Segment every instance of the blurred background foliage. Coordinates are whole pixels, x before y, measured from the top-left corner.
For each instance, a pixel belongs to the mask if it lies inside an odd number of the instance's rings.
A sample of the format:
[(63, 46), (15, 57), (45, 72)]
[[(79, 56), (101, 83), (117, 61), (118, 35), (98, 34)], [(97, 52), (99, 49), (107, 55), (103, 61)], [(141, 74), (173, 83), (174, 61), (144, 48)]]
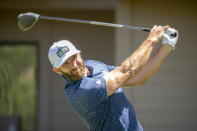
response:
[(36, 46), (32, 44), (28, 45), (11, 45), (7, 44), (3, 45), (1, 43), (0, 48), (0, 115), (17, 115), (21, 118), (22, 130), (25, 131), (31, 131), (35, 130), (36, 113), (37, 109), (37, 50)]

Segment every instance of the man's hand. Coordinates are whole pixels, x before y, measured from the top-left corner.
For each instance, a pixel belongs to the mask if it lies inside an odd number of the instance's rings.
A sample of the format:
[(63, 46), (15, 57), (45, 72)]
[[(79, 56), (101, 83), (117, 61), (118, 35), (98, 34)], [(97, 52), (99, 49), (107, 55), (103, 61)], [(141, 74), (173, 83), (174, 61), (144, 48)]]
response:
[(153, 42), (153, 46), (154, 45), (162, 40), (164, 33), (166, 30), (167, 28), (168, 30), (169, 26), (159, 26), (155, 25), (151, 30), (147, 39), (147, 40), (151, 40)]
[(175, 29), (171, 28), (168, 28), (165, 32), (163, 36), (163, 39), (162, 44), (167, 44), (171, 46), (172, 46), (173, 50), (174, 49), (178, 39), (178, 33)]

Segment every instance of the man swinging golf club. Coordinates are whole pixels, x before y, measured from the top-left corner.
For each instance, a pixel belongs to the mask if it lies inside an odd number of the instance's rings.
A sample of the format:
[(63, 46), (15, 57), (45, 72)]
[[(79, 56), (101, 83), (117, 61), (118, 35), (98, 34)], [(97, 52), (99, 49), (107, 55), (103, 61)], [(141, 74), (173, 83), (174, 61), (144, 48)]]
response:
[[(50, 47), (48, 55), (50, 61), (53, 67), (53, 71), (54, 71), (63, 77), (66, 82), (65, 92), (68, 102), (71, 106), (74, 111), (81, 117), (87, 126), (91, 131), (140, 131), (144, 130), (137, 119), (135, 112), (131, 104), (127, 99), (124, 94), (122, 87), (132, 87), (138, 85), (142, 85), (146, 81), (158, 70), (165, 60), (169, 54), (175, 47), (178, 37), (178, 31), (176, 36), (170, 36), (171, 33), (177, 31), (167, 26), (154, 26), (151, 30), (147, 38), (134, 53), (121, 63), (119, 67), (110, 66), (100, 62), (92, 60), (84, 61), (80, 54), (81, 52), (75, 48), (75, 46), (70, 42), (66, 40), (62, 40), (58, 42), (56, 42)], [(155, 45), (162, 41), (162, 43), (151, 58), (150, 56)]]

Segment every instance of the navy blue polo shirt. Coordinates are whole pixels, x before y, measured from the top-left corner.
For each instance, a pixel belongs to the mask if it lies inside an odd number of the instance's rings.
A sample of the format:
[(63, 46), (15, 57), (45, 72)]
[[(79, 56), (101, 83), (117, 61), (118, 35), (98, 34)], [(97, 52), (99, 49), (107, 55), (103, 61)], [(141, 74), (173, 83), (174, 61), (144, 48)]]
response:
[(110, 96), (107, 96), (107, 92), (105, 79), (103, 77), (106, 72), (110, 72), (111, 70), (115, 69), (115, 67), (107, 65), (103, 63), (97, 61), (91, 60), (87, 60), (89, 61), (85, 61), (85, 66), (89, 69), (90, 74), (82, 78), (81, 80), (74, 82), (65, 77), (66, 83), (65, 92), (68, 102), (75, 112), (80, 116), (87, 126), (91, 131), (143, 131), (141, 126), (136, 117), (136, 115), (132, 106), (125, 96), (124, 92), (123, 92), (122, 88), (117, 89), (114, 94)]

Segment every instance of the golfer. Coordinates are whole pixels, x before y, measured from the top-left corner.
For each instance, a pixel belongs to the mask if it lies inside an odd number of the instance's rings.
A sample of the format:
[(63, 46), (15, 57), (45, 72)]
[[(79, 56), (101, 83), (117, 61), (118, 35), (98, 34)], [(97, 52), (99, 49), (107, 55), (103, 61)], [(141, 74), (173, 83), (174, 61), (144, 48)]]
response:
[[(53, 67), (53, 71), (54, 71), (63, 77), (66, 82), (65, 90), (65, 94), (68, 102), (74, 111), (80, 116), (87, 126), (91, 131), (143, 131), (142, 127), (137, 119), (134, 109), (131, 104), (127, 99), (121, 87), (133, 87), (138, 85), (142, 85), (146, 81), (158, 70), (169, 54), (175, 47), (176, 41), (172, 41), (164, 35), (165, 30), (169, 28), (169, 26), (155, 26), (151, 30), (147, 38), (134, 53), (121, 63), (121, 65), (117, 67), (107, 65), (99, 61), (91, 60), (84, 61), (81, 56), (80, 51), (70, 42), (66, 40), (62, 40), (58, 42), (56, 42), (50, 47), (48, 55), (50, 61)], [(166, 43), (164, 42), (161, 44), (152, 57), (150, 57), (152, 51), (154, 47), (157, 43), (161, 42), (164, 37), (168, 39)]]

